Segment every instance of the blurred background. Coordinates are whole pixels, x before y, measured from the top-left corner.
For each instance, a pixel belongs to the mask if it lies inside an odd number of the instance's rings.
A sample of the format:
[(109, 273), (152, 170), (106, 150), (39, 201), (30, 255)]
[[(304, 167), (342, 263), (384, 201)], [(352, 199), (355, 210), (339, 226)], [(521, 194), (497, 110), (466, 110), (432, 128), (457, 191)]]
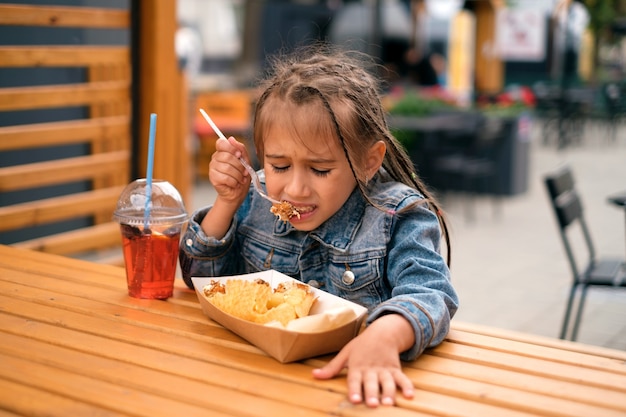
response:
[[(625, 209), (608, 201), (611, 195), (626, 192), (626, 0), (152, 0), (0, 0), (0, 243), (120, 264), (119, 233), (110, 216), (121, 186), (145, 174), (149, 113), (159, 113), (154, 175), (171, 181), (181, 192), (190, 211), (212, 203), (215, 195), (206, 175), (216, 138), (197, 110), (204, 107), (225, 134), (236, 136), (254, 152), (250, 137), (257, 82), (272, 55), (320, 41), (364, 52), (376, 59), (389, 126), (411, 155), (415, 168), (444, 206), (452, 227), (452, 277), (462, 300), (456, 320), (505, 328), (541, 336), (558, 337), (572, 278), (544, 183), (545, 174), (566, 164), (572, 168), (598, 254), (626, 255)], [(589, 292), (578, 341), (626, 350), (626, 293), (608, 289)], [(98, 235), (74, 233), (83, 228), (99, 229)], [(106, 241), (114, 247), (105, 250), (94, 243)], [(70, 214), (83, 216), (69, 222)], [(39, 215), (50, 208), (54, 215)]]

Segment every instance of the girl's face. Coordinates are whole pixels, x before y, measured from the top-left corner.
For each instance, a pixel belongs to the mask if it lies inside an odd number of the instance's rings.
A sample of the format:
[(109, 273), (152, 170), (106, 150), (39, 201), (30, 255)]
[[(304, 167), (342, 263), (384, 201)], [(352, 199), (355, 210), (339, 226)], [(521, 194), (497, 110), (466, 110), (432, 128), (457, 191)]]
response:
[[(264, 132), (264, 165), (267, 191), (269, 195), (279, 200), (286, 200), (296, 207), (300, 214), (300, 218), (292, 217), (289, 222), (298, 230), (307, 231), (314, 230), (340, 209), (355, 188), (356, 182), (344, 152), (335, 137), (318, 137), (313, 133), (306, 135), (299, 131), (297, 137), (292, 124), (278, 121), (269, 126)], [(315, 130), (305, 128), (306, 133)]]

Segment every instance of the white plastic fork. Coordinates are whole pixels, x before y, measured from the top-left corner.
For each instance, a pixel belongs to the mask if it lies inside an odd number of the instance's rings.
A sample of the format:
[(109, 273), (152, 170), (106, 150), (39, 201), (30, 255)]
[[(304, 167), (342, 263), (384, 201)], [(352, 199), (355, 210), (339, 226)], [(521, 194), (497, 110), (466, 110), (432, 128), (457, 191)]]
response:
[[(266, 199), (274, 204), (280, 204), (281, 202), (272, 198), (266, 194), (262, 187), (260, 180), (255, 170), (241, 157), (238, 158), (240, 162), (248, 172), (251, 178), (254, 187), (261, 197)], [(204, 118), (209, 124), (217, 135), (222, 139), (227, 140), (225, 136), (221, 131), (215, 124), (209, 116), (203, 109), (199, 109), (200, 112)]]
[(244, 167), (248, 172), (251, 178), (254, 187), (260, 196), (268, 200), (274, 204), (280, 204), (281, 202), (272, 198), (265, 193), (262, 187), (259, 177), (255, 171), (244, 159), (240, 157), (239, 160)]

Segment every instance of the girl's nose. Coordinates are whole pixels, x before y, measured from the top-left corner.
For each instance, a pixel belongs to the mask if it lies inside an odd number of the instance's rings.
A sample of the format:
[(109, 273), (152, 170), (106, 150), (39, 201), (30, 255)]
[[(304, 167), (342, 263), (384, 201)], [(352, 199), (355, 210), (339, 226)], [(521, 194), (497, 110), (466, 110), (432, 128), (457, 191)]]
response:
[(291, 177), (289, 181), (285, 187), (285, 191), (288, 196), (295, 199), (305, 197), (310, 193), (310, 191), (307, 179), (306, 173), (301, 170), (294, 170)]

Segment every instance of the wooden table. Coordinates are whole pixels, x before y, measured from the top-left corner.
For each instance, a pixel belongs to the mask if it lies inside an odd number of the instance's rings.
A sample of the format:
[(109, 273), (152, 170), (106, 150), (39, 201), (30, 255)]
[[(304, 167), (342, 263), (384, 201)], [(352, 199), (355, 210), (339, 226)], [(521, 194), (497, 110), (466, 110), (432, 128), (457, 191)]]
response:
[(121, 268), (0, 246), (0, 415), (97, 416), (129, 415), (138, 416), (354, 416), (531, 416), (626, 416), (626, 352), (455, 322), (446, 342), (404, 367), (417, 388), (414, 400), (398, 399), (398, 406), (372, 409), (347, 403), (345, 377), (320, 382), (311, 377), (311, 370), (329, 360), (330, 355), (290, 364), (281, 364), (204, 316), (194, 293), (178, 283), (174, 297), (166, 301), (132, 299), (127, 295), (124, 272)]

